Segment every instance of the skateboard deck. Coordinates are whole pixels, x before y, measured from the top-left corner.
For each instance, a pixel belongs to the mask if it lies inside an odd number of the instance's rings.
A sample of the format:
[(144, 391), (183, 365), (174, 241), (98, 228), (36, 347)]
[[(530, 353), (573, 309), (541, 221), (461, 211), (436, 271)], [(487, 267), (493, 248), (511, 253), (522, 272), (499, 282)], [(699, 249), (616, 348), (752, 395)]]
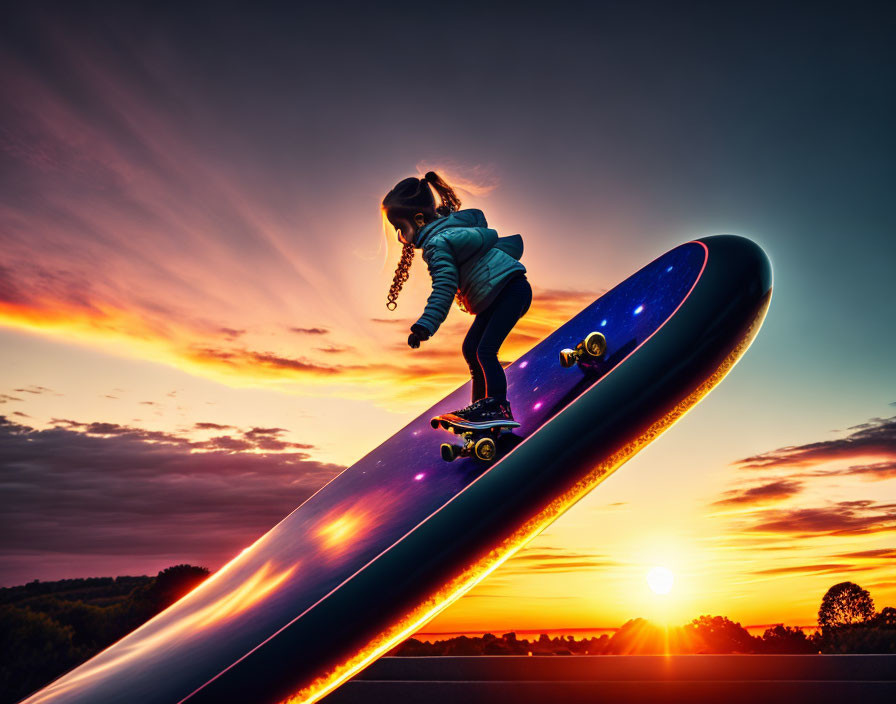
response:
[(513, 443), (503, 442), (502, 436), (521, 426), (517, 421), (498, 420), (481, 422), (471, 422), (453, 414), (449, 413), (433, 417), (430, 422), (433, 428), (446, 430), (462, 437), (463, 442), (459, 444), (441, 443), (440, 454), (443, 460), (450, 462), (461, 457), (472, 457), (482, 462), (493, 462), (498, 458), (502, 449), (513, 448)]
[(462, 431), (476, 431), (478, 430), (487, 431), (495, 429), (512, 429), (520, 427), (520, 423), (513, 421), (500, 421), (500, 420), (481, 422), (471, 422), (449, 413), (434, 417), (430, 422), (434, 429), (440, 428), (451, 432)]
[[(771, 296), (771, 267), (760, 247), (743, 238), (725, 235), (690, 241), (663, 254), (593, 302), (505, 369), (519, 429), (514, 445), (489, 464), (465, 456), (446, 466), (435, 452), (430, 420), (464, 404), (471, 394), (467, 382), (345, 470), (187, 596), (115, 644), (29, 698), (28, 702), (79, 702), (97, 704), (138, 700), (143, 704), (196, 704), (200, 702), (315, 702), (405, 638), (483, 578), (672, 424), (716, 385), (743, 354), (760, 327)], [(600, 357), (572, 359), (571, 369), (557, 363), (560, 350), (573, 350), (593, 331), (604, 334), (608, 346)]]

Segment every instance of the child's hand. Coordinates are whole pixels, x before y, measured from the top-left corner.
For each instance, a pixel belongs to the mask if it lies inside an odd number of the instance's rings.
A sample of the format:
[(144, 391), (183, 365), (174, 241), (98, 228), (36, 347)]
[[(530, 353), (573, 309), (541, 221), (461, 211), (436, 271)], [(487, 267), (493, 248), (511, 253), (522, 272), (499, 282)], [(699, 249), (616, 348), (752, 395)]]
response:
[(408, 338), (408, 345), (413, 349), (419, 348), (421, 341), (428, 340), (429, 334), (425, 329), (418, 325), (413, 325), (411, 328), (411, 332)]

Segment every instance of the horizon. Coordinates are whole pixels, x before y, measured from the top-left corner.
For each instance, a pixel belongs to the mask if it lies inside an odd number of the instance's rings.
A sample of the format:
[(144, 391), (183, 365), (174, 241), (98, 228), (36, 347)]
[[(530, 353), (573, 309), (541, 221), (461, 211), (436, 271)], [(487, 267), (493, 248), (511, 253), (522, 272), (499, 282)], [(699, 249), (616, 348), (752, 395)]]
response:
[[(603, 626), (543, 627), (517, 628), (504, 626), (492, 627), (482, 627), (460, 631), (434, 631), (426, 629), (418, 631), (408, 637), (414, 639), (463, 636), (474, 637), (512, 633), (518, 635), (547, 635), (551, 637), (576, 634), (586, 634), (590, 636), (616, 633), (629, 622), (641, 620), (666, 629), (683, 627), (706, 615), (728, 617), (720, 614), (700, 614), (678, 624), (655, 623), (649, 619), (639, 616), (631, 616), (617, 626)], [(153, 575), (128, 575), (80, 577), (45, 582), (34, 580), (24, 584), (0, 587), (0, 591), (8, 589), (13, 590), (27, 587), (32, 584), (51, 584), (61, 582), (85, 580), (110, 580), (114, 581), (136, 579), (155, 580)], [(785, 620), (758, 624), (737, 624), (753, 635), (754, 631), (761, 633), (776, 626), (785, 626), (798, 629), (804, 632), (815, 632), (821, 628), (817, 622), (813, 624), (800, 624), (790, 623)], [(179, 565), (168, 568), (180, 567), (195, 567), (187, 565)], [(50, 596), (59, 592), (51, 591)], [(213, 572), (208, 572), (208, 577), (212, 576)]]

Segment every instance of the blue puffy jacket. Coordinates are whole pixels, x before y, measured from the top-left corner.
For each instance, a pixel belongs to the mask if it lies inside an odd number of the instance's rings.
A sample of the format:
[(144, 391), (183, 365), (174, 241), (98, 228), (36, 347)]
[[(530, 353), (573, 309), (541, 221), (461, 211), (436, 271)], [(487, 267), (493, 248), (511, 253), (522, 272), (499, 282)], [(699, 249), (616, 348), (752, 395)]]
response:
[(486, 309), (510, 277), (527, 269), (519, 262), (523, 251), (523, 241), (520, 235), (499, 238), (496, 230), (488, 228), (483, 212), (477, 209), (464, 209), (434, 220), (421, 228), (412, 244), (421, 250), (432, 279), (432, 290), (423, 313), (417, 324), (433, 335), (446, 318), (456, 293), (459, 292), (468, 310), (476, 314)]

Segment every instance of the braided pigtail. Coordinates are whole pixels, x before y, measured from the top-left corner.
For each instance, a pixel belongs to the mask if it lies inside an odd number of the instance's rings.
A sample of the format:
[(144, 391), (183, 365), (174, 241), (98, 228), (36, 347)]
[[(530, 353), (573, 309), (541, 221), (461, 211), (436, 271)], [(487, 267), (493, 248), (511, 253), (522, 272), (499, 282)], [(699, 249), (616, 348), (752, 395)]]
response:
[(460, 209), (461, 203), (460, 199), (452, 187), (445, 182), (440, 176), (433, 171), (429, 171), (424, 176), (422, 180), (430, 185), (434, 191), (438, 194), (442, 204), (435, 210), (438, 215), (443, 216), (456, 211)]
[(399, 262), (396, 269), (390, 289), (388, 294), (386, 308), (391, 311), (397, 309), (397, 304), (396, 300), (404, 284), (409, 279), (409, 270), (413, 260), (415, 251), (412, 244), (404, 244)]

